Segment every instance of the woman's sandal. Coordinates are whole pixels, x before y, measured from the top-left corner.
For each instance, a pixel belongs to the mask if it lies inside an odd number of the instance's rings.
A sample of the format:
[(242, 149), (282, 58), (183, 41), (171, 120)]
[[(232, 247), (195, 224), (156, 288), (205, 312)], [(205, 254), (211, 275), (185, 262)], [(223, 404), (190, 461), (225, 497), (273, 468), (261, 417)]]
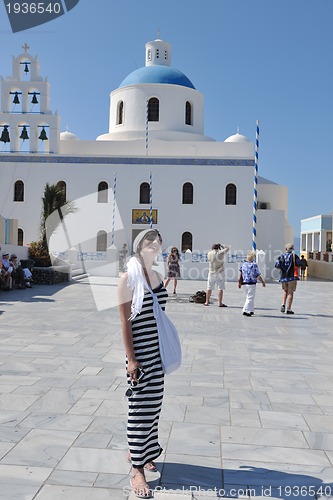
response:
[(132, 491), (133, 491), (137, 498), (146, 499), (152, 498), (152, 493), (146, 481), (145, 481), (143, 475), (143, 482), (137, 483), (139, 484), (134, 485), (134, 479), (141, 474), (134, 474), (131, 479), (130, 482)]
[[(158, 470), (156, 466), (155, 462), (151, 461), (149, 462), (148, 462), (144, 465), (144, 469), (145, 469), (151, 472), (157, 472)], [(128, 455), (127, 460), (127, 462), (131, 464), (131, 461)]]
[(157, 472), (158, 470), (155, 463), (152, 461), (147, 463), (146, 463), (144, 467), (144, 469), (145, 469), (151, 472)]

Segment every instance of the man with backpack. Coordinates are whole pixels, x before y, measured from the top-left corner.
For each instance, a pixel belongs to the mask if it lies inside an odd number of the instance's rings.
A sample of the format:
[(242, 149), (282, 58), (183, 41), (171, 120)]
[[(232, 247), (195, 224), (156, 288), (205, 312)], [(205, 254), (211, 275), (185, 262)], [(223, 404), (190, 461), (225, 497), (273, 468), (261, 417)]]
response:
[(291, 308), (293, 300), (293, 296), (296, 290), (297, 282), (299, 280), (297, 267), (301, 266), (301, 262), (298, 256), (294, 252), (294, 244), (288, 243), (285, 248), (286, 248), (286, 252), (280, 255), (274, 266), (280, 270), (280, 277), (279, 281), (282, 285), (282, 304), (280, 309), (282, 313), (290, 314), (294, 314)]

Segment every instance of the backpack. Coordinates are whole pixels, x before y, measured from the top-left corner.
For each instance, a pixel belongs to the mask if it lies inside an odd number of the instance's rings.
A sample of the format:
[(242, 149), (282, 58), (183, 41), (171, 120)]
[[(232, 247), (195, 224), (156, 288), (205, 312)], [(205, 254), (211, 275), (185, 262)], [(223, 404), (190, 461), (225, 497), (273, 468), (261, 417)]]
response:
[(198, 291), (193, 295), (189, 297), (189, 302), (200, 303), (202, 304), (206, 302), (206, 292), (202, 290), (203, 291)]

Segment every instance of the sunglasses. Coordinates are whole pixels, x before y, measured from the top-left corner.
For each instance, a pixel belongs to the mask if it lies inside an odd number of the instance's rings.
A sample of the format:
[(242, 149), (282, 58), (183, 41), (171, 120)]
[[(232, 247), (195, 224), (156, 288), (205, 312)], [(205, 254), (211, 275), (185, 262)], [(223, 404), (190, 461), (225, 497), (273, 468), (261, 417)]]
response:
[(153, 230), (152, 232), (147, 233), (147, 235), (143, 238), (151, 242), (154, 241), (157, 236), (162, 244), (162, 238), (160, 234), (157, 230)]
[(131, 397), (133, 393), (134, 388), (136, 387), (138, 383), (143, 377), (145, 373), (142, 368), (139, 367), (137, 370), (137, 381), (131, 381), (130, 383), (130, 387), (126, 390), (125, 395), (127, 397)]

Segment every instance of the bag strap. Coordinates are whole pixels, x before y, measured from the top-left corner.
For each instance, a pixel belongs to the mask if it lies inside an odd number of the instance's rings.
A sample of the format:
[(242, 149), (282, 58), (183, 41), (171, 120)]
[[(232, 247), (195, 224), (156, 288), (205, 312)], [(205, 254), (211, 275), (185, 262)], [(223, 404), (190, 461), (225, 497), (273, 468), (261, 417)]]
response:
[[(140, 258), (141, 265), (144, 273), (144, 274), (146, 281), (147, 288), (151, 293), (155, 293), (152, 290), (152, 288), (149, 277), (147, 271), (142, 262)], [(161, 284), (164, 282), (160, 280), (160, 277), (156, 271), (153, 271), (156, 275), (158, 278), (159, 284)]]
[(145, 284), (147, 284), (147, 288), (151, 295), (153, 300), (153, 310), (154, 314), (157, 324), (157, 330), (159, 334), (159, 329), (158, 325), (162, 315), (165, 314), (159, 303), (158, 299), (156, 295), (153, 291), (148, 283)]
[(145, 285), (152, 296), (154, 304), (154, 308), (157, 306), (162, 310), (159, 303), (156, 295), (153, 291), (151, 287), (150, 281), (146, 270), (143, 266), (143, 269), (146, 281)]
[(143, 270), (145, 277), (146, 282), (145, 284), (153, 299), (153, 310), (157, 321), (160, 316), (164, 312), (160, 305), (157, 297), (155, 293), (153, 292), (149, 278), (146, 268), (142, 265)]

